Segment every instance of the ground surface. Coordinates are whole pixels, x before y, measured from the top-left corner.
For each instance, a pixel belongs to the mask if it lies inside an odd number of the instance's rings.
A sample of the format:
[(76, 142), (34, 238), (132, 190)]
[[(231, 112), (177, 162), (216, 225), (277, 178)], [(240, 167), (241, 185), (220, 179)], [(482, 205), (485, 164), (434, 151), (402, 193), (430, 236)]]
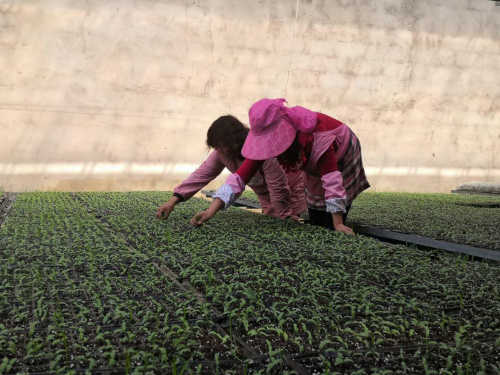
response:
[(400, 246), (385, 246), (373, 239), (345, 236), (319, 228), (277, 220), (234, 208), (221, 213), (202, 228), (191, 227), (188, 222), (195, 212), (207, 207), (210, 202), (194, 199), (177, 206), (167, 222), (154, 219), (156, 208), (170, 197), (170, 193), (28, 193), (18, 196), (0, 232), (0, 360), (0, 373), (94, 371), (104, 373), (163, 372), (178, 373), (292, 373), (384, 374), (391, 373), (424, 374), (459, 374), (498, 373), (500, 334), (500, 266), (489, 262), (470, 262), (453, 255), (425, 252)]

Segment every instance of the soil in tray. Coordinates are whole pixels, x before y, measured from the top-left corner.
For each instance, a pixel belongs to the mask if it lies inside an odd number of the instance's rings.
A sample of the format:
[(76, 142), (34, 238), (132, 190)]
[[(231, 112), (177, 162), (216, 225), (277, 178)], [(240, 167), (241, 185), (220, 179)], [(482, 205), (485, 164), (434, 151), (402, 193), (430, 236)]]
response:
[[(210, 295), (223, 293), (228, 290), (228, 296), (233, 297), (239, 297), (243, 296), (243, 291), (252, 291), (257, 295), (267, 295), (271, 294), (280, 300), (301, 297), (305, 299), (309, 296), (314, 296), (319, 299), (322, 294), (327, 298), (333, 294), (340, 295), (348, 295), (352, 290), (352, 285), (342, 282), (335, 283), (333, 280), (329, 286), (320, 286), (314, 285), (310, 282), (302, 282), (298, 279), (285, 278), (276, 280), (272, 278), (260, 278), (249, 279), (244, 275), (238, 276), (224, 275), (216, 276), (209, 282), (205, 280), (197, 282), (197, 275), (193, 276), (189, 279), (194, 287), (202, 293)], [(370, 287), (363, 282), (357, 282), (355, 288), (369, 291)], [(386, 295), (384, 291), (374, 287), (370, 288), (374, 291), (373, 295)]]
[(42, 302), (34, 306), (30, 303), (26, 305), (15, 305), (7, 303), (0, 307), (0, 320), (6, 328), (18, 327), (29, 330), (31, 322), (36, 322), (36, 327), (41, 328), (54, 324), (54, 316), (61, 316), (66, 324), (75, 324), (81, 326), (112, 325), (116, 324), (120, 325), (124, 322), (128, 324), (155, 324), (157, 320), (163, 322), (166, 316), (171, 320), (177, 320), (181, 318), (190, 319), (197, 319), (205, 312), (197, 302), (193, 296), (192, 304), (185, 305), (180, 301), (153, 300), (102, 300), (99, 307), (96, 301), (79, 302), (51, 301)]
[[(293, 324), (287, 324), (281, 327), (274, 323), (265, 324), (262, 322), (249, 322), (249, 326), (248, 330), (241, 325), (236, 325), (234, 330), (245, 342), (250, 347), (260, 355), (265, 355), (271, 350), (278, 350), (290, 355), (302, 355), (314, 352), (318, 349), (320, 342), (325, 339), (325, 331), (323, 326), (322, 331), (319, 335), (315, 332), (315, 327), (310, 323), (307, 324), (297, 323), (295, 328)], [(353, 349), (364, 349), (364, 346), (359, 342), (346, 339)], [(341, 344), (337, 345), (340, 349)]]
[(446, 370), (451, 374), (461, 373), (477, 374), (475, 373), (494, 374), (494, 366), (498, 365), (500, 358), (500, 354), (493, 344), (479, 344), (461, 349), (432, 347), (428, 351), (424, 348), (417, 350), (399, 349), (389, 352), (357, 353), (353, 354), (345, 352), (333, 352), (327, 353), (322, 358), (318, 355), (307, 358), (293, 359), (312, 373), (317, 374), (329, 372), (344, 375), (350, 375), (358, 371), (362, 373), (384, 373), (417, 374), (424, 374), (432, 370), (439, 374), (441, 370)]
[[(281, 351), (291, 356), (298, 355), (303, 355), (313, 353), (318, 350), (321, 343), (328, 338), (332, 338), (331, 345), (331, 348), (336, 350), (345, 349), (345, 344), (351, 350), (366, 350), (371, 347), (366, 344), (367, 340), (340, 333), (332, 328), (331, 333), (323, 326), (319, 335), (316, 331), (316, 327), (311, 323), (298, 323), (296, 328), (291, 324), (280, 327), (276, 324), (263, 325), (263, 323), (249, 322), (249, 331), (240, 326), (234, 328), (238, 335), (255, 351), (260, 355), (264, 355), (268, 353), (270, 349)], [(392, 346), (396, 344), (405, 345), (421, 344), (424, 340), (413, 340), (403, 337), (399, 340), (391, 340), (387, 336), (386, 346)], [(332, 337), (342, 335), (342, 342), (334, 339)]]
[[(223, 343), (216, 334), (213, 327), (189, 327), (171, 326), (162, 332), (162, 328), (150, 329), (146, 327), (125, 327), (109, 330), (98, 328), (82, 330), (78, 329), (37, 331), (33, 333), (26, 332), (8, 335), (0, 344), (0, 357), (9, 359), (13, 356), (9, 348), (16, 347), (16, 370), (22, 370), (26, 372), (48, 372), (52, 361), (58, 361), (51, 370), (56, 370), (62, 367), (88, 369), (92, 361), (95, 361), (93, 368), (124, 368), (128, 355), (131, 367), (144, 366), (146, 362), (159, 369), (163, 365), (171, 366), (172, 362), (179, 358), (181, 364), (189, 359), (193, 361), (215, 361), (217, 353), (219, 361), (236, 361), (244, 359), (241, 351), (230, 341)], [(225, 367), (235, 367), (234, 363)]]
[(69, 267), (77, 265), (84, 266), (94, 261), (98, 263), (102, 263), (107, 262), (115, 264), (135, 261), (138, 257), (128, 252), (111, 252), (107, 254), (102, 253), (98, 256), (94, 257), (90, 254), (83, 254), (77, 251), (73, 252), (68, 251), (60, 252), (53, 252), (51, 255), (43, 256), (24, 254), (16, 254), (11, 257), (10, 253), (5, 257), (0, 251), (0, 260), (4, 264), (15, 265), (21, 267), (44, 267), (49, 264), (51, 267), (62, 266)]
[(146, 298), (151, 295), (158, 296), (165, 295), (178, 294), (181, 292), (172, 291), (170, 287), (148, 288), (146, 287), (140, 288), (141, 284), (131, 288), (125, 285), (121, 287), (107, 285), (99, 288), (98, 286), (88, 286), (84, 287), (77, 285), (41, 285), (37, 282), (36, 287), (29, 285), (25, 285), (13, 287), (0, 287), (1, 296), (0, 301), (8, 296), (15, 297), (15, 299), (38, 299), (43, 298), (46, 300), (94, 300), (97, 298), (105, 299), (109, 296), (119, 296), (123, 299), (127, 298), (131, 299)]
[[(251, 360), (229, 360), (207, 361), (190, 361), (186, 363), (186, 359), (176, 359), (175, 368), (173, 362), (166, 364), (154, 364), (143, 362), (140, 366), (130, 367), (123, 367), (124, 363), (117, 364), (112, 367), (107, 366), (106, 361), (101, 361), (94, 363), (91, 369), (79, 366), (86, 361), (81, 361), (68, 367), (63, 364), (56, 369), (61, 373), (67, 373), (67, 371), (78, 374), (85, 374), (89, 373), (103, 375), (143, 374), (143, 373), (160, 375), (177, 373), (184, 374), (197, 374), (204, 375), (223, 374), (246, 375), (258, 372), (270, 374), (282, 374), (287, 370), (289, 374), (291, 370), (284, 362), (277, 366), (273, 369), (267, 372), (268, 358), (261, 361)], [(20, 367), (14, 366), (9, 372), (3, 373), (6, 375), (21, 374), (29, 373), (33, 375), (46, 375), (49, 373), (55, 373), (47, 370), (50, 366), (30, 366), (28, 372), (27, 367)]]
[(459, 310), (444, 314), (430, 321), (426, 321), (425, 317), (420, 318), (416, 315), (355, 318), (348, 316), (331, 316), (333, 317), (303, 315), (299, 312), (293, 316), (281, 315), (279, 319), (271, 316), (265, 319), (257, 320), (249, 320), (247, 328), (242, 321), (235, 321), (233, 329), (255, 350), (260, 354), (264, 354), (268, 349), (265, 340), (269, 340), (274, 349), (281, 348), (291, 355), (302, 354), (317, 350), (322, 342), (327, 339), (331, 342), (323, 348), (337, 350), (343, 349), (356, 350), (367, 350), (374, 348), (381, 350), (388, 347), (399, 346), (424, 345), (434, 342), (454, 342), (458, 337), (469, 342), (476, 340), (494, 340), (500, 337), (500, 323), (497, 318), (500, 312), (497, 308), (471, 308), (463, 310)]
[[(142, 265), (134, 265), (134, 268), (125, 266), (120, 269), (115, 267), (104, 269), (98, 268), (78, 267), (63, 269), (55, 267), (33, 267), (24, 269), (2, 270), (2, 283), (7, 287), (19, 290), (27, 290), (32, 288), (36, 298), (38, 290), (45, 290), (63, 293), (82, 293), (106, 295), (139, 295), (164, 293), (168, 294), (177, 289), (173, 283), (150, 265)], [(0, 285), (0, 292), (3, 286)]]

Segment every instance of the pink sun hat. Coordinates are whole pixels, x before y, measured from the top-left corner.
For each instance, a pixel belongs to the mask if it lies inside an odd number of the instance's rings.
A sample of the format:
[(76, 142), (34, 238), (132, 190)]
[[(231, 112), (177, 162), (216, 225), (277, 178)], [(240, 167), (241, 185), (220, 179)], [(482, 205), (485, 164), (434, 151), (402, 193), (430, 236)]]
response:
[(288, 149), (295, 139), (297, 131), (308, 133), (312, 132), (315, 128), (317, 123), (317, 113), (298, 106), (289, 108), (284, 105), (286, 99), (262, 99), (252, 105), (249, 111), (249, 116), (250, 130), (242, 150), (242, 154), (245, 158), (253, 160), (266, 160), (278, 156)]

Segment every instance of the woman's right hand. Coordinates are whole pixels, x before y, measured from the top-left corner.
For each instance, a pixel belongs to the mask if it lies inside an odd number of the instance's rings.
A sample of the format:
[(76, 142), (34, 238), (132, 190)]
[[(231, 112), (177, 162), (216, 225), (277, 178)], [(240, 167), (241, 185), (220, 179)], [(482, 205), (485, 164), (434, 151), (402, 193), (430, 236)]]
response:
[(167, 219), (171, 213), (174, 209), (175, 205), (179, 202), (178, 198), (174, 196), (170, 200), (159, 207), (157, 211), (156, 216), (158, 219)]
[(204, 222), (208, 221), (219, 211), (224, 208), (225, 203), (219, 198), (215, 198), (214, 200), (208, 209), (204, 211), (197, 213), (191, 220), (191, 224), (194, 226), (202, 226)]
[(355, 235), (354, 231), (350, 228), (342, 224), (337, 224), (339, 225), (335, 225), (335, 231), (342, 233), (353, 235)]

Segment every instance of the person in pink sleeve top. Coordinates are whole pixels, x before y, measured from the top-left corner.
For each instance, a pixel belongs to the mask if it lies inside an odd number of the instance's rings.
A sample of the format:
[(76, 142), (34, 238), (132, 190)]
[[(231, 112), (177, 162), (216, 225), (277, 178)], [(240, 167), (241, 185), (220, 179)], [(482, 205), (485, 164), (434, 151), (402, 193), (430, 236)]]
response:
[[(241, 150), (249, 132), (248, 128), (232, 115), (219, 117), (208, 129), (206, 142), (209, 148), (214, 150), (200, 167), (178, 186), (174, 190), (174, 196), (157, 209), (157, 218), (167, 218), (174, 209), (176, 204), (188, 200), (211, 181), (221, 174), (226, 167), (231, 173), (235, 173), (244, 161)], [(271, 158), (261, 164), (247, 184), (257, 195), (264, 214), (282, 219), (289, 218), (297, 220), (299, 215), (306, 210), (307, 206), (305, 199), (303, 173), (286, 174), (275, 158)]]
[(210, 208), (197, 214), (190, 222), (194, 225), (202, 225), (220, 210), (228, 207), (237, 199), (260, 166), (268, 159), (276, 157), (281, 165), (287, 173), (305, 171), (305, 192), (312, 225), (320, 225), (344, 233), (353, 234), (352, 230), (344, 225), (352, 202), (360, 193), (370, 187), (363, 168), (360, 142), (348, 126), (340, 121), (321, 113), (314, 112), (299, 106), (289, 108), (284, 105), (286, 99), (263, 99), (253, 104), (249, 111), (250, 131), (241, 152), (246, 159), (237, 171), (228, 177), (225, 184), (221, 186), (213, 196), (214, 200)]

